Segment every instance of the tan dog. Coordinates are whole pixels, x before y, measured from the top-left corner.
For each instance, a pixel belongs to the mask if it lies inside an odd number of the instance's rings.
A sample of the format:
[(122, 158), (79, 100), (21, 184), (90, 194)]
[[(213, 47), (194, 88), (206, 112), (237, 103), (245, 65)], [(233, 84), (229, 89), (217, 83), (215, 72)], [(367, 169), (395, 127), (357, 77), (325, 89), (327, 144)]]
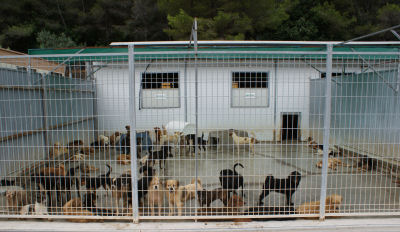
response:
[(153, 216), (155, 215), (154, 211), (154, 207), (157, 206), (158, 208), (158, 216), (161, 216), (161, 211), (164, 201), (164, 194), (161, 182), (158, 176), (154, 176), (151, 181), (150, 184), (148, 191), (148, 195), (147, 195), (149, 203), (151, 210), (151, 216)]
[[(179, 187), (179, 191), (181, 191), (181, 199), (184, 203), (185, 202), (191, 199), (194, 199), (196, 195), (196, 190), (202, 190), (203, 190), (202, 184), (200, 179), (198, 177), (197, 180), (194, 178), (193, 178), (190, 184), (182, 186)], [(197, 185), (197, 189), (196, 189), (196, 185)]]
[(117, 162), (118, 164), (127, 165), (131, 163), (131, 156), (128, 154), (122, 154), (117, 157)]
[(116, 132), (110, 136), (109, 137), (109, 142), (111, 146), (114, 146), (119, 142), (121, 133), (117, 131), (118, 132)]
[[(64, 215), (68, 215), (87, 216), (93, 216), (95, 215), (91, 212), (85, 209), (83, 209), (82, 201), (81, 198), (76, 198), (72, 199), (66, 203), (65, 204), (62, 209), (64, 214)], [(89, 222), (99, 221), (101, 220), (91, 219), (67, 219), (67, 221), (80, 223)]]
[(63, 164), (61, 164), (57, 167), (45, 167), (40, 169), (38, 175), (43, 176), (64, 176), (66, 175), (65, 168)]
[(232, 208), (237, 209), (237, 210), (245, 205), (245, 203), (242, 197), (239, 196), (235, 194), (233, 194), (229, 199), (226, 204), (228, 208)]
[(82, 165), (84, 166), (80, 166), (80, 170), (81, 172), (86, 174), (91, 172), (99, 170), (99, 168), (94, 167), (96, 166), (88, 165)]
[(86, 155), (89, 156), (95, 153), (95, 149), (92, 147), (84, 146), (80, 148), (80, 152), (81, 152)]
[(238, 155), (239, 153), (239, 146), (242, 145), (246, 145), (248, 144), (250, 149), (254, 155), (255, 153), (255, 143), (257, 143), (256, 139), (255, 138), (247, 137), (243, 137), (237, 136), (235, 132), (231, 131), (229, 134), (233, 139), (234, 143), (237, 147)]
[(9, 209), (10, 213), (18, 213), (20, 210), (20, 208), (26, 205), (28, 205), (32, 203), (32, 198), (31, 200), (32, 194), (27, 194), (29, 193), (25, 190), (9, 190), (7, 191), (6, 192), (6, 196)]
[[(348, 166), (347, 164), (343, 163), (340, 159), (336, 158), (328, 158), (328, 168), (335, 170), (337, 170), (337, 167), (338, 165), (343, 166)], [(319, 168), (322, 168), (322, 163), (324, 162), (320, 161), (315, 165)]]
[(182, 214), (182, 209), (183, 205), (182, 198), (182, 191), (179, 191), (179, 181), (177, 180), (167, 180), (165, 186), (166, 184), (167, 195), (169, 206), (169, 216), (171, 216), (175, 214), (175, 207), (177, 208), (178, 212), (178, 216), (181, 216)]
[[(328, 196), (325, 201), (326, 207), (326, 213), (337, 213), (339, 210), (339, 206), (341, 205), (343, 198), (342, 196), (335, 194)], [(301, 214), (319, 214), (320, 212), (320, 201), (313, 201), (315, 202), (311, 202), (305, 203), (301, 205), (296, 209), (296, 213)]]
[(54, 147), (50, 148), (49, 153), (49, 157), (52, 158), (56, 156), (62, 155), (63, 154), (68, 153), (68, 149), (60, 144), (61, 143), (57, 142), (52, 146)]

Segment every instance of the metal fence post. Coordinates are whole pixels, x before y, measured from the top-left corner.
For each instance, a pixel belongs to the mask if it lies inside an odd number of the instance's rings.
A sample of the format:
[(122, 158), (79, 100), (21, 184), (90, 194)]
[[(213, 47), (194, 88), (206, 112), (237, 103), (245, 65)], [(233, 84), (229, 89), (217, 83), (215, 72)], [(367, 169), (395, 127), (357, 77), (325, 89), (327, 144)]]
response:
[[(197, 43), (197, 20), (195, 17), (192, 31), (194, 44), (195, 58), (195, 126), (196, 124), (195, 133), (195, 176), (196, 182), (197, 184), (198, 172), (198, 165), (197, 161), (198, 157), (198, 150), (199, 152), (198, 145), (198, 138), (197, 140), (198, 132), (198, 72), (197, 57), (198, 59), (197, 48), (198, 44)], [(195, 202), (198, 202), (198, 197), (196, 193), (195, 195)], [(197, 208), (195, 208), (195, 214), (197, 217)], [(197, 193), (197, 185), (196, 183), (195, 188), (195, 189)]]
[(129, 108), (130, 140), (131, 167), (132, 198), (132, 202), (133, 222), (138, 224), (139, 220), (138, 200), (137, 173), (137, 164), (136, 133), (136, 121), (135, 86), (134, 48), (134, 45), (128, 45), (129, 81)]
[(325, 105), (324, 119), (323, 154), (322, 177), (321, 183), (320, 206), (320, 220), (325, 220), (325, 201), (327, 193), (327, 181), (328, 161), (330, 129), (331, 109), (331, 87), (332, 65), (332, 45), (328, 43), (327, 47), (326, 70), (326, 76)]

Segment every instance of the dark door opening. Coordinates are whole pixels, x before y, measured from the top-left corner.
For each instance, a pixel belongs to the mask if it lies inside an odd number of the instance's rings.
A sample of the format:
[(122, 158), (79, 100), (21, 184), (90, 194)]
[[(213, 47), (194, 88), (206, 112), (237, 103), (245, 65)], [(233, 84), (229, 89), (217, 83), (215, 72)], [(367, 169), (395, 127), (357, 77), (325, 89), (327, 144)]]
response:
[(299, 136), (299, 115), (297, 114), (282, 114), (282, 125), (281, 140), (298, 140)]

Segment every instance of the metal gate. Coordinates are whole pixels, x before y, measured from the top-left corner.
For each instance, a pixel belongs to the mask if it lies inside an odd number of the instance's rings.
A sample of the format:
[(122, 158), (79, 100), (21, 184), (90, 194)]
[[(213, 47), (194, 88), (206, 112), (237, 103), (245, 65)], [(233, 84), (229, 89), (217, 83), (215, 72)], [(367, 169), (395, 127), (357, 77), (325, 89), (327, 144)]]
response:
[(336, 47), (333, 43), (202, 42), (194, 47), (183, 42), (136, 43), (116, 44), (129, 47), (97, 50), (67, 51), (72, 54), (44, 54), (0, 57), (0, 99), (1, 119), (0, 136), (1, 186), (0, 217), (59, 218), (75, 221), (114, 219), (130, 219), (136, 222), (142, 219), (180, 219), (283, 218), (371, 215), (400, 215), (398, 178), (400, 125), (399, 85), (400, 81), (398, 44), (351, 43)]

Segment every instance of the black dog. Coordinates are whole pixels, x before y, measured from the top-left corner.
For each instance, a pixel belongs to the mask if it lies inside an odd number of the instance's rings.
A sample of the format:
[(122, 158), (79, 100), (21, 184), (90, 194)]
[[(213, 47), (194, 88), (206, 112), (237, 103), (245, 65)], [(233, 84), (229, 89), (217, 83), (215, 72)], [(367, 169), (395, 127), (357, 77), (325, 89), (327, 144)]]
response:
[(149, 156), (147, 162), (154, 162), (157, 160), (159, 160), (159, 167), (161, 170), (161, 162), (163, 162), (163, 168), (165, 168), (165, 163), (167, 158), (172, 157), (171, 151), (171, 147), (169, 146), (164, 145), (161, 150), (157, 151), (152, 151)]
[[(141, 179), (139, 179), (137, 184), (138, 186), (138, 200), (139, 202), (146, 196), (148, 192), (148, 188), (153, 177), (154, 173), (154, 171), (152, 167), (148, 166), (144, 166), (139, 169), (139, 173), (143, 173), (143, 175)], [(129, 194), (128, 195), (129, 197)]]
[(277, 179), (275, 178), (271, 175), (266, 177), (262, 192), (259, 197), (259, 205), (263, 205), (263, 199), (269, 195), (270, 191), (273, 191), (287, 195), (286, 196), (288, 206), (293, 205), (292, 200), (292, 196), (293, 194), (297, 189), (301, 180), (301, 173), (294, 171), (293, 170), (287, 178), (283, 179)]
[(240, 163), (236, 163), (233, 168), (233, 170), (229, 169), (225, 169), (220, 171), (220, 175), (219, 178), (222, 188), (228, 191), (228, 192), (232, 192), (239, 188), (240, 187), (242, 188), (242, 192), (241, 194), (243, 198), (244, 194), (244, 179), (242, 175), (236, 172), (236, 166), (240, 165), (243, 169), (245, 167)]
[[(188, 147), (190, 148), (190, 152), (194, 151), (194, 148), (196, 139), (196, 135), (194, 134), (189, 134), (187, 135), (186, 136), (186, 142), (189, 146), (190, 144), (191, 141), (192, 143), (192, 145)], [(197, 137), (198, 148), (201, 152), (201, 149), (202, 147), (205, 152), (206, 148), (207, 142), (208, 141), (204, 140), (204, 134), (203, 132), (201, 137)]]
[(82, 177), (81, 181), (81, 185), (85, 185), (87, 190), (95, 191), (102, 186), (105, 190), (110, 189), (111, 187), (111, 179), (110, 177), (111, 169), (110, 165), (106, 164), (106, 165), (108, 168), (108, 172), (105, 174), (100, 175), (96, 177)]

